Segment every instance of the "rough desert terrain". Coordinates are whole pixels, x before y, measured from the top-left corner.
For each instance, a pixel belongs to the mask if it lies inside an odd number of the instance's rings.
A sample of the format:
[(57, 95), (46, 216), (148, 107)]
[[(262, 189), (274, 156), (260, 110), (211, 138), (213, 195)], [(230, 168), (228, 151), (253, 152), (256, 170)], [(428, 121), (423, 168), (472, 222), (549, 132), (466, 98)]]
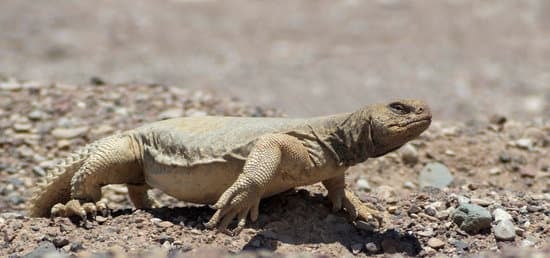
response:
[[(37, 1), (0, 0), (0, 257), (81, 256), (89, 257), (182, 256), (209, 257), (235, 255), (246, 257), (436, 256), (543, 257), (550, 252), (550, 121), (550, 1), (542, 0), (441, 0), (409, 1), (399, 0), (346, 1), (317, 0), (247, 1), (243, 0), (89, 1), (49, 0)], [(260, 221), (249, 224), (241, 234), (233, 237), (205, 230), (202, 224), (214, 213), (210, 208), (177, 201), (156, 191), (165, 208), (133, 211), (122, 186), (105, 187), (104, 191), (111, 213), (88, 221), (26, 217), (25, 207), (32, 190), (55, 161), (93, 140), (152, 121), (179, 116), (227, 115), (246, 116), (308, 116), (350, 111), (364, 105), (399, 98), (420, 98), (431, 105), (435, 119), (428, 132), (396, 152), (349, 169), (348, 184), (365, 201), (390, 214), (387, 223), (379, 229), (348, 221), (344, 213), (332, 213), (320, 185), (309, 186), (261, 201)]]
[(151, 121), (181, 116), (227, 115), (246, 116), (278, 116), (280, 112), (247, 105), (209, 92), (157, 85), (130, 84), (124, 85), (77, 85), (57, 83), (23, 82), (12, 79), (0, 82), (0, 166), (0, 206), (1, 256), (19, 257), (28, 254), (37, 255), (55, 251), (60, 255), (114, 257), (143, 255), (176, 257), (191, 255), (201, 257), (213, 255), (220, 256), (244, 252), (244, 256), (296, 256), (299, 252), (306, 256), (361, 256), (391, 254), (418, 256), (449, 256), (478, 255), (483, 252), (501, 255), (517, 252), (516, 257), (524, 257), (526, 251), (544, 253), (550, 240), (550, 124), (541, 120), (519, 123), (496, 116), (489, 120), (466, 124), (435, 121), (427, 132), (398, 151), (353, 167), (348, 174), (348, 185), (364, 200), (389, 215), (382, 228), (374, 229), (363, 223), (347, 221), (345, 213), (332, 213), (323, 188), (319, 185), (305, 187), (261, 201), (259, 221), (249, 224), (239, 236), (229, 236), (205, 229), (203, 225), (214, 212), (206, 206), (182, 203), (156, 192), (165, 207), (151, 210), (134, 210), (128, 201), (125, 188), (121, 186), (104, 187), (104, 194), (109, 203), (110, 214), (83, 221), (60, 218), (30, 218), (25, 215), (26, 201), (31, 193), (30, 189), (44, 176), (54, 160), (95, 139)]

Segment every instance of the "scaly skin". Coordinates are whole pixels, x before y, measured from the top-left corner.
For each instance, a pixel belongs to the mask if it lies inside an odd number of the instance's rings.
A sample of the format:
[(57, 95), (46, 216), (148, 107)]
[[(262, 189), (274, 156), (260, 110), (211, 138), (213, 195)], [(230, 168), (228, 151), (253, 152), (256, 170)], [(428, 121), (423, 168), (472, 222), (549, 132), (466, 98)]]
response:
[(431, 121), (431, 112), (424, 102), (416, 100), (403, 100), (385, 104), (369, 105), (355, 112), (308, 119), (273, 118), (209, 117), (182, 118), (160, 121), (96, 141), (71, 156), (55, 168), (35, 193), (30, 206), (30, 216), (85, 216), (105, 211), (106, 205), (101, 202), (101, 187), (108, 184), (127, 184), (132, 202), (138, 208), (154, 207), (156, 203), (146, 192), (152, 186), (183, 201), (213, 205), (217, 211), (206, 225), (210, 228), (217, 227), (220, 231), (227, 232), (227, 227), (236, 217), (238, 224), (233, 233), (238, 233), (244, 226), (249, 215), (253, 222), (258, 216), (258, 207), (261, 199), (299, 186), (322, 182), (328, 191), (328, 197), (335, 211), (343, 208), (355, 219), (382, 218), (377, 212), (364, 204), (350, 191), (345, 189), (344, 172), (350, 166), (395, 150), (427, 129)]

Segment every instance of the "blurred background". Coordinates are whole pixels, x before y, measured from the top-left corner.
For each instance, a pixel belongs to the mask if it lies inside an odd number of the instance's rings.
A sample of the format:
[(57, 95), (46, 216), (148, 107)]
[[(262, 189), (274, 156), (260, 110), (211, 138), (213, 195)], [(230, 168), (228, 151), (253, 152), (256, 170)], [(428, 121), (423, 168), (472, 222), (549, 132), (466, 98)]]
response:
[(101, 0), (95, 1), (36, 1), (0, 0), (0, 75), (22, 79), (87, 84), (94, 75), (110, 83), (160, 83), (195, 89), (212, 89), (220, 94), (237, 97), (251, 104), (277, 108), (292, 116), (318, 115), (353, 110), (365, 104), (400, 98), (419, 98), (430, 102), (437, 120), (485, 120), (497, 113), (512, 119), (527, 120), (550, 116), (550, 0), (496, 0), (490, 1), (442, 0), (420, 1), (382, 0), (370, 1), (350, 0), (344, 1), (320, 0), (249, 1), (180, 0), (162, 1)]

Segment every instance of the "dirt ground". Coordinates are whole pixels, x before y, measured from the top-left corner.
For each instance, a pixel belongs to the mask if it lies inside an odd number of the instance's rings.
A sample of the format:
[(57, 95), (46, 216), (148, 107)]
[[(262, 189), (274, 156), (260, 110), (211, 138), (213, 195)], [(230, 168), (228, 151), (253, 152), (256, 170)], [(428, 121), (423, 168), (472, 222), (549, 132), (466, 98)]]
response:
[[(48, 84), (12, 80), (0, 83), (0, 146), (3, 151), (0, 155), (0, 256), (19, 257), (26, 254), (38, 256), (57, 249), (58, 257), (68, 254), (90, 257), (121, 257), (127, 256), (174, 257), (184, 256), (207, 257), (234, 254), (251, 257), (281, 256), (290, 257), (329, 257), (382, 255), (441, 256), (481, 255), (484, 251), (493, 256), (521, 257), (544, 254), (550, 240), (550, 124), (546, 122), (523, 122), (505, 121), (504, 117), (468, 124), (435, 121), (428, 131), (399, 151), (366, 162), (350, 169), (346, 182), (363, 200), (388, 216), (384, 226), (375, 230), (367, 224), (348, 221), (343, 212), (332, 213), (323, 189), (319, 184), (298, 189), (261, 201), (259, 221), (249, 224), (238, 236), (229, 236), (205, 229), (203, 225), (214, 212), (209, 207), (181, 203), (159, 192), (154, 192), (165, 207), (151, 210), (134, 210), (127, 199), (127, 190), (121, 186), (105, 187), (104, 194), (111, 210), (110, 214), (83, 221), (60, 218), (28, 218), (25, 211), (31, 188), (42, 179), (55, 158), (63, 157), (88, 142), (151, 121), (177, 116), (230, 115), (255, 116), (278, 116), (278, 111), (254, 107), (210, 92), (155, 85), (132, 84), (124, 85), (94, 85)], [(489, 216), (490, 224), (478, 232), (470, 233), (459, 227), (453, 215), (463, 202), (476, 204), (492, 212), (500, 207), (512, 217), (512, 240), (496, 241), (496, 222)], [(449, 181), (440, 187), (421, 187), (425, 184), (421, 170), (437, 161), (449, 170)]]
[[(54, 250), (55, 256), (110, 257), (139, 256), (162, 257), (209, 257), (233, 255), (244, 257), (438, 256), (543, 257), (550, 251), (550, 50), (550, 1), (541, 0), (519, 1), (432, 0), (428, 1), (381, 0), (365, 1), (296, 0), (268, 1), (171, 0), (167, 1), (32, 1), (2, 0), (0, 6), (0, 257), (38, 257)], [(179, 116), (227, 115), (250, 116), (310, 116), (354, 110), (363, 105), (402, 97), (423, 99), (431, 105), (435, 118), (428, 132), (398, 151), (353, 167), (348, 173), (348, 185), (366, 202), (389, 215), (385, 224), (379, 229), (347, 220), (344, 213), (332, 213), (320, 185), (309, 186), (261, 201), (259, 221), (249, 224), (239, 236), (229, 236), (206, 230), (202, 224), (214, 213), (210, 208), (180, 202), (155, 191), (165, 207), (152, 210), (133, 210), (121, 185), (103, 189), (111, 212), (87, 221), (27, 217), (25, 210), (33, 186), (44, 177), (53, 162), (95, 139), (152, 121)], [(466, 232), (454, 216), (466, 202), (490, 212), (490, 225), (475, 233)], [(500, 240), (506, 231), (493, 213), (502, 209), (509, 215), (508, 240)], [(432, 180), (444, 187), (423, 187)], [(425, 177), (429, 167), (440, 174)]]

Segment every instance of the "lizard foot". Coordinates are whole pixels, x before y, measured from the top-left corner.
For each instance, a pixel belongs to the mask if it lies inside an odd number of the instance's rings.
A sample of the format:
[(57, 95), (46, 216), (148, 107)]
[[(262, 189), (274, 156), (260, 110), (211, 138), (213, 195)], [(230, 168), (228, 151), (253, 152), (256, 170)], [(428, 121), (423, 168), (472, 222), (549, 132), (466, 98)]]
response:
[(56, 204), (52, 207), (50, 212), (53, 217), (68, 217), (77, 216), (84, 220), (87, 218), (87, 215), (91, 215), (92, 217), (96, 216), (98, 212), (105, 216), (107, 211), (107, 206), (105, 202), (101, 201), (101, 200), (95, 203), (89, 202), (81, 204), (79, 200), (74, 199), (69, 201), (65, 204), (59, 203)]
[[(220, 232), (230, 235), (237, 235), (244, 228), (248, 214), (250, 213), (251, 221), (256, 221), (258, 217), (258, 212), (260, 200), (262, 195), (258, 187), (239, 185), (233, 185), (222, 194), (217, 203), (211, 206), (217, 210), (210, 220), (204, 225), (208, 228), (212, 228), (217, 227)], [(227, 229), (228, 226), (236, 217), (238, 221), (236, 228), (231, 231)]]
[(377, 227), (382, 227), (386, 218), (385, 216), (380, 213), (377, 209), (363, 202), (352, 192), (346, 189), (345, 192), (345, 198), (343, 198), (342, 203), (343, 208), (345, 209), (350, 216), (352, 220), (362, 220), (368, 222), (372, 222), (376, 221), (378, 225)]

